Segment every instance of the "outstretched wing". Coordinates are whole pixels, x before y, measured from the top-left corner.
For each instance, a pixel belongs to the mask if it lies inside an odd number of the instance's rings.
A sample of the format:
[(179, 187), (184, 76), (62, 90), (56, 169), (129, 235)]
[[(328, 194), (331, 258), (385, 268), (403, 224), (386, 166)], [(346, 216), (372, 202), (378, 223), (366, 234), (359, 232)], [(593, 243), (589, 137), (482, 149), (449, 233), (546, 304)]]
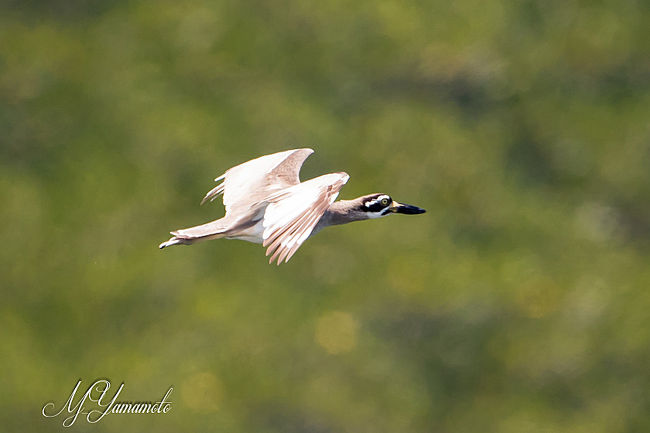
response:
[(226, 216), (236, 209), (247, 208), (256, 203), (261, 203), (274, 193), (286, 188), (300, 183), (299, 176), (300, 169), (307, 157), (313, 153), (312, 149), (305, 148), (291, 150), (263, 156), (246, 162), (231, 168), (214, 181), (223, 181), (206, 194), (202, 202), (213, 201), (218, 195), (223, 194), (223, 202), (226, 209)]
[(263, 235), (263, 246), (268, 247), (266, 255), (272, 255), (269, 262), (270, 263), (277, 259), (278, 266), (283, 260), (287, 262), (308, 237), (324, 213), (337, 197), (342, 186), (348, 181), (349, 177), (345, 172), (324, 175), (298, 184), (296, 184), (267, 198), (269, 204), (266, 208), (263, 221), (264, 230)]

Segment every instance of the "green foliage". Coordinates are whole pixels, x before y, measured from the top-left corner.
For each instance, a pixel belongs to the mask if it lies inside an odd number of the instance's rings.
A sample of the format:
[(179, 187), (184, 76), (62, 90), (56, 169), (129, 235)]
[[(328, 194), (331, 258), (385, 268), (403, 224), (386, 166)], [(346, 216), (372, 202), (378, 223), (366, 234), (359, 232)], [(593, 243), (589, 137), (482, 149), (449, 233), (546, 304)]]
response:
[[(650, 266), (650, 81), (648, 3), (639, 1), (406, 2), (393, 0), (344, 2), (172, 1), (33, 1), (0, 3), (0, 238), (0, 283), (3, 301), (0, 305), (0, 423), (6, 431), (52, 431), (62, 420), (44, 419), (39, 412), (46, 401), (64, 402), (76, 381), (105, 377), (126, 385), (121, 400), (154, 400), (174, 384), (173, 409), (167, 416), (114, 415), (91, 427), (79, 421), (77, 431), (370, 432), (650, 432)], [(168, 231), (220, 217), (221, 205), (197, 206), (223, 170), (256, 156), (296, 147), (312, 147), (317, 151), (304, 166), (303, 179), (342, 169), (352, 176), (341, 198), (381, 191), (429, 210), (417, 218), (400, 216), (328, 229), (306, 242), (287, 266), (267, 266), (262, 247), (232, 240), (158, 250)]]

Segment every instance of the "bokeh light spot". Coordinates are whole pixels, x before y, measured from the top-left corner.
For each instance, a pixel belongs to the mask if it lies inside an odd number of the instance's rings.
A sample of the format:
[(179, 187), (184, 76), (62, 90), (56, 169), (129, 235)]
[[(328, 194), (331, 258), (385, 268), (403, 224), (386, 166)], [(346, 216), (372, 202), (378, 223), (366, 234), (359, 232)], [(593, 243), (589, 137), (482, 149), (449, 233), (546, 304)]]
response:
[(356, 319), (346, 312), (334, 311), (322, 315), (318, 320), (316, 328), (315, 337), (316, 341), (330, 354), (336, 354), (349, 352), (357, 345), (358, 323)]
[(215, 412), (219, 409), (223, 396), (222, 385), (215, 375), (209, 372), (199, 372), (189, 377), (182, 383), (181, 390), (181, 394), (184, 404), (191, 409), (198, 412)]

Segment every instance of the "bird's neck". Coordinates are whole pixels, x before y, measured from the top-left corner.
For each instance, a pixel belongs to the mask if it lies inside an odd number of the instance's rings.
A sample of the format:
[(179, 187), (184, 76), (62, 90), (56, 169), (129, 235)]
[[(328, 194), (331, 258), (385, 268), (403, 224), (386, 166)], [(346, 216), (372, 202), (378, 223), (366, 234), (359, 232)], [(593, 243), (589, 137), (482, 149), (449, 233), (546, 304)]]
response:
[(341, 200), (333, 203), (330, 206), (322, 216), (314, 230), (314, 232), (318, 232), (323, 228), (332, 225), (338, 225), (365, 219), (363, 213), (351, 212), (350, 210), (353, 205), (353, 200)]

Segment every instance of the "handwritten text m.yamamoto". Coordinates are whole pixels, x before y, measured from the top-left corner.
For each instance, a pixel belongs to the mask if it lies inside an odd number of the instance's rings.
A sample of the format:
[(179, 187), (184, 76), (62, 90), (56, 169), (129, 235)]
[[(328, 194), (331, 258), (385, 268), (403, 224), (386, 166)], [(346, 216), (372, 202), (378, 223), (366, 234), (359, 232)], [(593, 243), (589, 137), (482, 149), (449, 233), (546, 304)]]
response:
[(82, 382), (78, 381), (67, 401), (59, 410), (55, 412), (55, 402), (47, 402), (42, 409), (42, 415), (49, 418), (64, 414), (63, 427), (71, 427), (81, 414), (89, 423), (97, 423), (108, 414), (167, 414), (171, 409), (172, 402), (168, 399), (174, 388), (170, 387), (160, 401), (154, 402), (120, 402), (116, 400), (124, 387), (123, 382), (112, 397), (107, 395), (111, 385), (110, 380), (100, 379), (91, 384), (75, 405), (75, 396)]

